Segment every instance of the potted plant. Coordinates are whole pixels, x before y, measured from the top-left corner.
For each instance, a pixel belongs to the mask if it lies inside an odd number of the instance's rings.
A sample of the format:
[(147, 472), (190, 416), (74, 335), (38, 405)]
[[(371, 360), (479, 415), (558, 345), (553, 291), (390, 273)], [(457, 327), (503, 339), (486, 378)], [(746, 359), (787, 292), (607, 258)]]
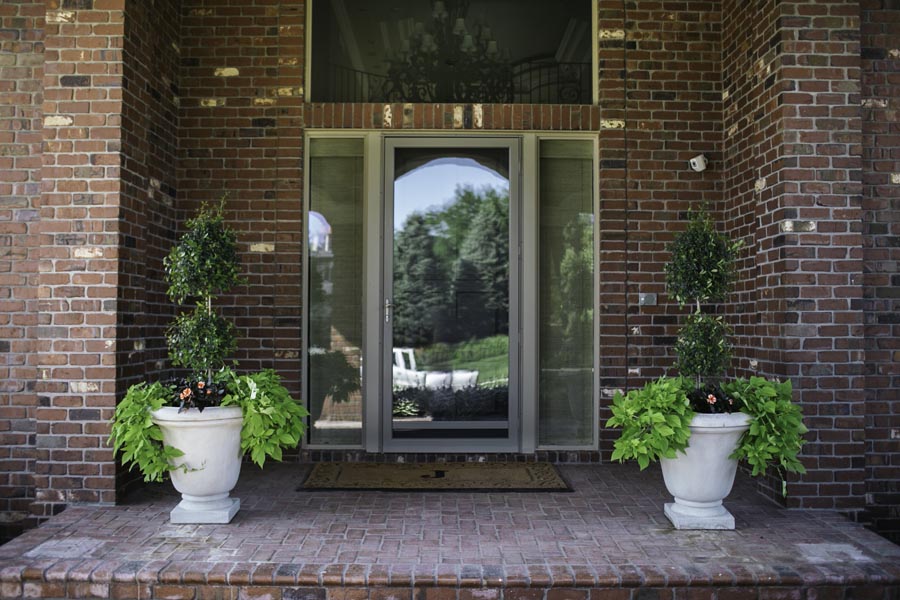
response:
[(282, 459), (282, 448), (296, 446), (305, 428), (306, 410), (292, 398), (273, 370), (237, 375), (226, 363), (227, 356), (236, 349), (234, 326), (215, 311), (214, 298), (240, 282), (235, 233), (224, 223), (224, 198), (217, 206), (202, 205), (197, 216), (187, 222), (187, 231), (164, 260), (169, 299), (179, 304), (193, 298), (194, 310), (178, 315), (166, 332), (171, 364), (188, 370), (183, 377), (165, 382), (140, 383), (130, 387), (117, 407), (111, 423), (111, 444), (126, 466), (140, 469), (146, 481), (163, 481), (168, 475), (183, 498), (170, 515), (172, 523), (229, 523), (239, 508), (240, 500), (229, 496), (238, 479), (244, 453), (261, 467), (267, 458)]
[(612, 455), (613, 460), (636, 459), (643, 470), (652, 460), (660, 460), (665, 483), (675, 502), (665, 504), (665, 514), (678, 529), (734, 529), (734, 519), (721, 502), (730, 493), (739, 459), (747, 459), (755, 476), (765, 472), (769, 466), (775, 466), (783, 477), (784, 471), (805, 472), (797, 457), (806, 431), (798, 408), (791, 401), (791, 383), (770, 382), (760, 376), (723, 382), (722, 377), (731, 364), (731, 347), (728, 341), (729, 329), (722, 318), (704, 312), (704, 304), (725, 300), (734, 276), (734, 259), (740, 246), (716, 231), (706, 212), (692, 213), (687, 229), (678, 235), (670, 246), (672, 258), (666, 267), (668, 293), (682, 306), (689, 305), (693, 308), (675, 344), (676, 367), (681, 377), (663, 377), (639, 390), (615, 394), (609, 426), (623, 428)]

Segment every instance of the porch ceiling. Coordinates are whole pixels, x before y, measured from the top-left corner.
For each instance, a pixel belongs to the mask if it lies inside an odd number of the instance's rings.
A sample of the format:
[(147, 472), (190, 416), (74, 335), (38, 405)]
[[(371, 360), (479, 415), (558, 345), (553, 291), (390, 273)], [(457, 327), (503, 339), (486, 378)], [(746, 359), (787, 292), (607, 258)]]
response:
[(295, 491), (309, 466), (280, 464), (261, 472), (248, 464), (234, 495), (242, 499), (242, 508), (231, 525), (169, 525), (166, 515), (178, 500), (169, 486), (143, 491), (116, 507), (73, 507), (0, 548), (0, 578), (5, 590), (21, 591), (22, 579), (44, 581), (176, 583), (286, 586), (499, 587), (738, 586), (803, 586), (874, 583), (900, 585), (900, 548), (834, 512), (784, 510), (756, 494), (751, 483), (740, 478), (727, 504), (737, 521), (737, 531), (674, 531), (661, 513), (666, 496), (658, 471), (639, 472), (629, 465), (573, 465), (560, 468), (575, 490), (571, 493), (403, 493)]

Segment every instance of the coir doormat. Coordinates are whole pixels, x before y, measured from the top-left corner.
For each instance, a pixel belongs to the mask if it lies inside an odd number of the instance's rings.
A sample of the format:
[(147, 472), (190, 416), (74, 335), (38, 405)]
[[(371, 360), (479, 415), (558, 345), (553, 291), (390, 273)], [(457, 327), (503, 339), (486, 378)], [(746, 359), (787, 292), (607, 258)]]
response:
[(527, 463), (494, 462), (476, 463), (361, 463), (337, 462), (315, 464), (299, 490), (345, 491), (350, 490), (395, 491), (456, 491), (479, 492), (491, 491), (514, 492), (558, 492), (571, 490), (554, 465), (545, 462)]

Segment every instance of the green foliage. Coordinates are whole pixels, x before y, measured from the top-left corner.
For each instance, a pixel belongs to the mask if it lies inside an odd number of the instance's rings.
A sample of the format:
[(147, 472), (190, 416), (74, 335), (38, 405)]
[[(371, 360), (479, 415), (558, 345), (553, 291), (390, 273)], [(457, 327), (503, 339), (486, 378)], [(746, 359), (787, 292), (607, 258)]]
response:
[(417, 401), (413, 399), (395, 397), (393, 402), (392, 413), (393, 417), (415, 417), (420, 415), (421, 411), (420, 407)]
[(233, 324), (215, 313), (212, 306), (212, 294), (226, 291), (240, 281), (235, 234), (224, 222), (222, 200), (217, 207), (211, 208), (204, 204), (195, 218), (188, 221), (188, 230), (165, 260), (169, 298), (180, 303), (189, 297), (198, 299), (195, 311), (179, 315), (166, 331), (170, 358), (175, 366), (188, 367), (191, 375), (177, 381), (178, 389), (158, 383), (133, 385), (119, 404), (112, 420), (110, 441), (116, 454), (121, 454), (124, 465), (139, 468), (147, 481), (162, 481), (171, 469), (179, 468), (173, 461), (184, 454), (177, 449), (163, 446), (161, 429), (152, 422), (150, 412), (166, 405), (199, 408), (218, 405), (221, 384), (228, 388), (219, 405), (240, 405), (243, 414), (242, 449), (261, 467), (268, 456), (281, 460), (282, 448), (296, 446), (305, 428), (306, 409), (293, 400), (273, 370), (238, 376), (224, 365), (225, 359), (236, 347)]
[(175, 302), (180, 304), (190, 297), (206, 299), (216, 294), (227, 291), (240, 282), (239, 270), (240, 266), (236, 248), (236, 234), (225, 222), (223, 213), (224, 197), (215, 208), (203, 203), (196, 217), (187, 221), (187, 231), (164, 260), (166, 279), (169, 284), (168, 295)]
[(593, 238), (593, 223), (588, 219), (579, 217), (572, 220), (566, 225), (563, 234), (565, 250), (561, 260), (559, 269), (560, 277), (559, 303), (555, 305), (555, 320), (561, 324), (562, 343), (559, 352), (562, 364), (570, 367), (579, 364), (585, 368), (592, 363), (593, 327), (593, 261), (594, 257)]
[(707, 213), (701, 211), (691, 213), (691, 219), (686, 229), (677, 235), (668, 249), (671, 253), (671, 260), (665, 266), (667, 287), (670, 294), (680, 305), (693, 304), (725, 300), (734, 277), (734, 263), (738, 250), (741, 246), (741, 242), (730, 242), (727, 236), (716, 231)]
[(447, 295), (444, 284), (448, 277), (435, 253), (435, 237), (421, 214), (413, 213), (407, 219), (402, 230), (398, 233), (395, 243), (394, 270), (394, 295), (393, 332), (395, 345), (412, 347), (430, 344), (433, 339), (433, 324), (445, 306)]
[(792, 382), (772, 382), (758, 376), (748, 379), (739, 379), (724, 384), (722, 388), (742, 406), (742, 410), (753, 418), (749, 429), (742, 438), (733, 458), (747, 461), (751, 467), (753, 476), (762, 474), (772, 465), (783, 479), (785, 472), (805, 473), (805, 468), (797, 457), (804, 442), (803, 435), (808, 429), (803, 425), (801, 410), (792, 401)]
[(278, 461), (282, 460), (282, 449), (296, 447), (305, 429), (304, 419), (309, 413), (304, 407), (293, 399), (287, 389), (280, 382), (280, 377), (271, 369), (255, 373), (234, 376), (228, 385), (228, 392), (222, 402), (222, 406), (236, 405), (241, 407), (243, 414), (243, 424), (241, 432), (241, 451), (249, 454), (252, 461), (262, 468), (268, 456)]
[(460, 254), (462, 246), (472, 224), (476, 219), (485, 196), (496, 194), (494, 188), (486, 187), (478, 191), (471, 186), (458, 186), (455, 191), (454, 198), (438, 209), (429, 210), (425, 215), (425, 220), (430, 229), (436, 234), (435, 245), (435, 252), (439, 260), (448, 268), (456, 261)]
[(313, 396), (322, 400), (329, 396), (336, 402), (345, 402), (350, 399), (350, 395), (360, 389), (360, 373), (359, 369), (350, 364), (345, 354), (338, 350), (325, 352), (310, 353), (310, 369), (318, 374), (312, 380)]
[(214, 208), (203, 202), (197, 216), (187, 221), (187, 230), (164, 260), (166, 279), (169, 284), (168, 293), (170, 299), (180, 304), (190, 297), (198, 299), (194, 312), (180, 314), (169, 327), (166, 333), (170, 359), (174, 365), (189, 368), (194, 377), (210, 379), (213, 371), (224, 366), (227, 356), (236, 349), (234, 326), (214, 312), (212, 302), (214, 295), (228, 290), (241, 281), (236, 246), (236, 233), (224, 222), (224, 197)]
[(509, 193), (487, 186), (477, 190), (469, 186), (459, 186), (453, 197), (441, 207), (409, 215), (396, 237), (394, 251), (394, 296), (393, 331), (396, 346), (421, 347), (431, 344), (434, 340), (459, 341), (482, 337), (495, 333), (505, 333), (508, 328), (509, 294)]
[(218, 370), (224, 366), (226, 357), (236, 350), (235, 328), (231, 322), (217, 314), (208, 312), (206, 308), (198, 305), (192, 313), (182, 313), (170, 325), (166, 333), (169, 356), (173, 365), (191, 368), (193, 377), (203, 379), (212, 371)]
[(646, 384), (643, 388), (631, 390), (626, 395), (616, 392), (611, 409), (613, 415), (606, 423), (607, 427), (617, 427), (622, 429), (621, 436), (614, 442), (613, 460), (635, 459), (642, 470), (660, 457), (675, 458), (677, 452), (686, 449), (690, 433), (689, 426), (694, 413), (690, 408), (686, 391), (691, 384), (682, 378), (662, 377), (656, 381)]
[(498, 316), (497, 321), (501, 322), (508, 321), (509, 301), (509, 199), (507, 195), (501, 196), (492, 190), (487, 190), (484, 195), (477, 215), (474, 221), (469, 224), (469, 230), (460, 250), (460, 260), (471, 264), (480, 281), (484, 307)]
[(699, 386), (701, 378), (718, 378), (730, 367), (732, 351), (728, 338), (731, 331), (722, 318), (700, 313), (695, 313), (688, 316), (685, 324), (680, 331), (674, 348), (677, 358), (676, 367), (681, 376), (694, 378)]
[(164, 446), (162, 433), (159, 427), (151, 420), (151, 411), (159, 409), (168, 404), (173, 395), (173, 389), (158, 382), (149, 385), (142, 383), (130, 387), (122, 400), (117, 406), (111, 425), (110, 441), (116, 454), (121, 453), (123, 465), (129, 468), (138, 467), (146, 481), (162, 482), (173, 467), (169, 463), (184, 453), (173, 447)]
[(416, 351), (417, 361), (420, 367), (465, 362), (474, 362), (497, 356), (508, 356), (509, 337), (505, 335), (498, 335), (489, 337), (460, 342), (454, 344), (438, 343)]

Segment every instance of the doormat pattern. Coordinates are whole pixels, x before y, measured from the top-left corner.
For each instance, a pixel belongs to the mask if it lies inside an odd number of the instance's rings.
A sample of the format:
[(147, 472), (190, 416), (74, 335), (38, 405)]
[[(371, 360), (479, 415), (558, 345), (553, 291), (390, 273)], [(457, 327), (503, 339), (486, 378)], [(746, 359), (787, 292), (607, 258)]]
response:
[(568, 492), (572, 491), (554, 465), (545, 462), (527, 463), (494, 462), (476, 463), (362, 463), (335, 462), (315, 464), (299, 490), (343, 491), (350, 490), (395, 491), (538, 492)]

